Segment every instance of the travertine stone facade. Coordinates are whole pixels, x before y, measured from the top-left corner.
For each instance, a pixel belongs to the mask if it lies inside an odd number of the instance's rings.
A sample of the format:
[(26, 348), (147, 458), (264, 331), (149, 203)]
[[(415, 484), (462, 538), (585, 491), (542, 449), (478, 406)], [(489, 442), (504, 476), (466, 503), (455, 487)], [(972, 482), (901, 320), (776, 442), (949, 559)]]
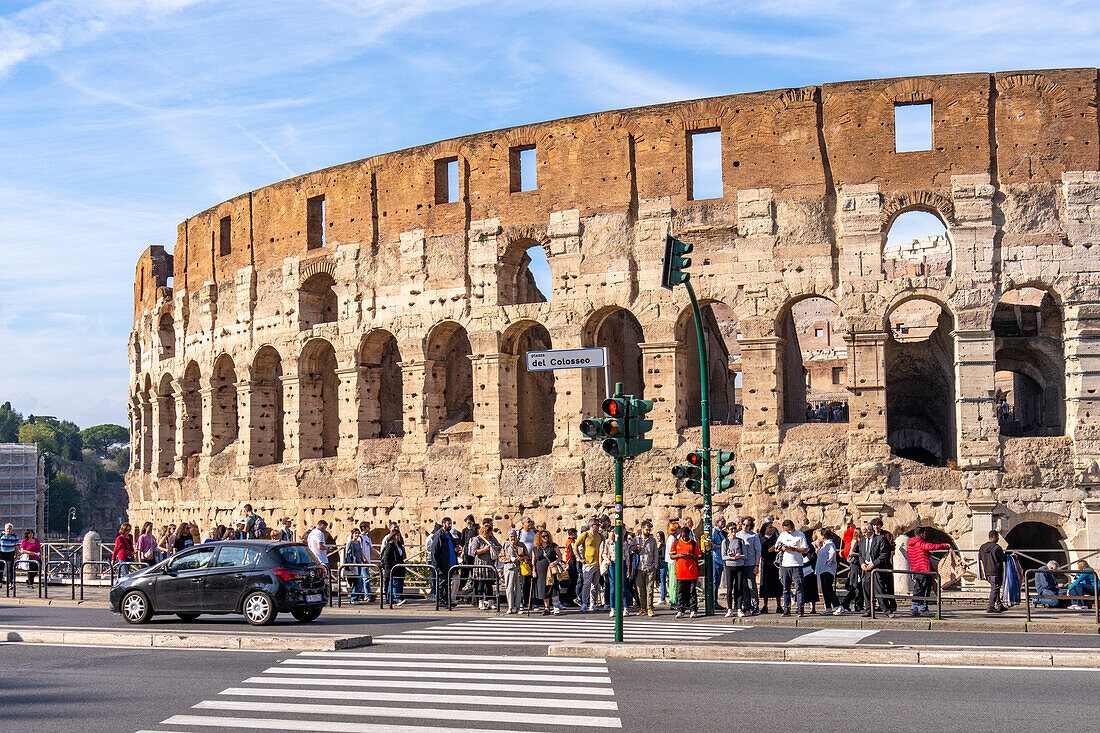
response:
[[(610, 465), (576, 428), (603, 395), (603, 375), (588, 370), (527, 374), (522, 356), (529, 349), (612, 346), (612, 378), (655, 401), (655, 448), (628, 470), (628, 521), (698, 513), (697, 497), (679, 490), (667, 468), (699, 443), (688, 397), (696, 365), (685, 294), (658, 288), (664, 236), (670, 232), (695, 243), (693, 277), (702, 299), (731, 308), (738, 326), (744, 424), (716, 428), (716, 445), (738, 452), (737, 489), (717, 499), (733, 513), (777, 511), (812, 524), (882, 514), (894, 530), (933, 525), (970, 547), (992, 526), (1006, 531), (1031, 520), (1056, 526), (1067, 548), (1100, 547), (1100, 177), (1096, 68), (871, 80), (753, 93), (584, 116), (454, 139), (321, 170), (243, 194), (181, 223), (173, 253), (151, 246), (137, 263), (129, 404), (135, 457), (128, 479), (132, 519), (226, 521), (246, 500), (267, 513), (309, 522), (323, 514), (341, 529), (348, 519), (393, 517), (409, 522), (449, 515), (531, 513), (557, 530), (609, 499)], [(811, 296), (829, 298), (839, 309), (849, 424), (797, 424), (805, 389), (784, 325), (794, 305)], [(1042, 388), (1058, 434), (1008, 439), (1000, 435), (994, 407), (994, 372), (1007, 368), (1031, 375)], [(946, 225), (949, 257), (932, 268), (888, 268), (883, 245), (895, 216), (910, 210), (930, 211)], [(1058, 334), (1033, 349), (1029, 333), (999, 333), (993, 319), (1002, 295), (1023, 287), (1038, 289), (1060, 321)], [(691, 198), (691, 134), (721, 131), (723, 197)], [(894, 152), (894, 105), (931, 103), (934, 140), (930, 151)], [(897, 339), (889, 326), (895, 309), (921, 298), (939, 314), (925, 340)], [(552, 298), (541, 297), (527, 268), (529, 248), (542, 247), (552, 272)], [(538, 187), (522, 191), (518, 152), (535, 147)], [(448, 201), (448, 172), (458, 176), (458, 200)]]

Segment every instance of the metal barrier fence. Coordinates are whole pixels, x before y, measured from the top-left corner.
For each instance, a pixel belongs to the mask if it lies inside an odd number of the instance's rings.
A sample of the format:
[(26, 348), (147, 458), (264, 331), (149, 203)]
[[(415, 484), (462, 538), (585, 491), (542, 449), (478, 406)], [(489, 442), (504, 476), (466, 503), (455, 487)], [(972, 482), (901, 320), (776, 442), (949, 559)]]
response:
[[(393, 598), (398, 594), (395, 590), (391, 595), (391, 585), (395, 579), (406, 580), (408, 570), (427, 569), (429, 575), (426, 579), (421, 575), (413, 575), (414, 581), (427, 581), (430, 589), (434, 590), (437, 586), (436, 580), (438, 572), (434, 566), (426, 563), (400, 563), (395, 565), (387, 571), (383, 567), (381, 575), (383, 583), (380, 592), (380, 608), (385, 608), (387, 601), (391, 610), (394, 606)], [(400, 569), (407, 571), (405, 576), (395, 576), (394, 571)], [(439, 594), (435, 593), (435, 609), (439, 611)], [(404, 588), (402, 587), (401, 595), (404, 595)]]
[(1093, 601), (1097, 624), (1100, 624), (1100, 577), (1095, 570), (1089, 569), (1074, 570), (1069, 568), (1061, 568), (1054, 570), (1041, 568), (1024, 571), (1024, 588), (1028, 622), (1032, 621), (1031, 584), (1030, 579), (1040, 573), (1055, 573), (1070, 572), (1089, 575), (1093, 576), (1093, 596), (1067, 596), (1057, 595), (1053, 596), (1047, 595), (1039, 596), (1036, 590), (1037, 600), (1045, 599)]
[(106, 567), (112, 587), (114, 583), (114, 567), (110, 561), (97, 560), (99, 561), (81, 561), (79, 568), (80, 601), (84, 601), (84, 596), (86, 569), (90, 566), (98, 568)]
[[(330, 573), (330, 607), (334, 596), (337, 607), (342, 607), (342, 601), (344, 581), (354, 582), (358, 580), (365, 580), (364, 585), (369, 585), (372, 574), (378, 578), (378, 582), (381, 586), (383, 572), (381, 566), (377, 563), (342, 563), (336, 573)], [(367, 577), (364, 579), (361, 574), (363, 568), (367, 569)], [(364, 587), (364, 601), (369, 593)], [(348, 569), (355, 569), (355, 573), (347, 573)], [(349, 596), (356, 594), (349, 592)]]
[[(936, 572), (930, 571), (899, 570), (890, 568), (873, 568), (871, 572), (870, 601), (870, 618), (875, 619), (876, 599), (907, 600), (911, 602), (921, 602), (936, 601), (936, 620), (942, 619), (942, 591), (940, 575)], [(876, 594), (874, 578), (875, 574), (886, 575), (922, 576), (931, 578), (935, 586), (935, 596), (920, 596), (913, 594), (900, 595), (895, 593), (891, 594)]]
[[(456, 588), (456, 592), (449, 592), (447, 610), (453, 610), (460, 594), (461, 581), (466, 580), (471, 584), (469, 595), (471, 605), (479, 600), (489, 601), (499, 610), (499, 602), (501, 595), (501, 577), (494, 566), (478, 565), (455, 565), (448, 570), (448, 585), (452, 588)], [(491, 582), (493, 586), (493, 592), (491, 596), (478, 596), (474, 583)], [(479, 572), (485, 573), (492, 572), (492, 578), (479, 578), (474, 575)], [(457, 574), (459, 583), (454, 582)]]

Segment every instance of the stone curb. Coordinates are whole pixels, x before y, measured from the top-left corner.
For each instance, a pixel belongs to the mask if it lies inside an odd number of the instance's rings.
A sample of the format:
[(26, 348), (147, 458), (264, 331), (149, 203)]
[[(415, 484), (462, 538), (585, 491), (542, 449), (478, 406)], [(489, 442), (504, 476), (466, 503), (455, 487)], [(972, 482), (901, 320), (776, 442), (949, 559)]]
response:
[(170, 633), (162, 632), (36, 629), (32, 628), (0, 628), (0, 642), (16, 642), (45, 644), (144, 647), (196, 649), (295, 651), (332, 651), (358, 648), (372, 645), (372, 636), (338, 637), (314, 635), (281, 635), (201, 633)]
[(762, 644), (726, 645), (675, 645), (582, 643), (549, 645), (548, 656), (568, 657), (644, 659), (842, 663), (847, 664), (903, 664), (1044, 667), (1100, 669), (1100, 650), (1040, 650), (1001, 648), (899, 647), (804, 647)]
[(1100, 626), (1091, 621), (1077, 622), (1066, 622), (1059, 620), (1048, 620), (1027, 622), (1025, 618), (1000, 620), (988, 619), (969, 620), (965, 619), (952, 619), (938, 620), (931, 618), (880, 618), (872, 619), (853, 616), (825, 617), (817, 616), (790, 619), (765, 616), (757, 616), (738, 620), (743, 624), (760, 627), (789, 628), (850, 628), (882, 630), (951, 631), (979, 632), (1077, 634), (1100, 634)]

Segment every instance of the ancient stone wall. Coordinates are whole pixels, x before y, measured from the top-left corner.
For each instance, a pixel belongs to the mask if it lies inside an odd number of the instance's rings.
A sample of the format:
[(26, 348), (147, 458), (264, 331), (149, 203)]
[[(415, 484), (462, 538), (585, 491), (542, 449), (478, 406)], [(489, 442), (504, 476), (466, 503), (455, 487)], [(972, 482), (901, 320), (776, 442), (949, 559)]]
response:
[[(233, 516), (245, 501), (304, 526), (323, 515), (342, 529), (350, 519), (391, 517), (411, 523), (470, 512), (510, 519), (526, 511), (556, 531), (610, 501), (610, 464), (576, 427), (604, 396), (603, 375), (589, 370), (528, 374), (522, 357), (529, 349), (610, 346), (612, 378), (655, 401), (655, 449), (629, 466), (628, 522), (698, 513), (698, 499), (678, 488), (667, 468), (699, 443), (690, 396), (698, 365), (683, 292), (658, 288), (664, 237), (669, 232), (696, 244), (692, 276), (701, 299), (737, 326), (737, 348), (711, 358), (740, 365), (742, 422), (715, 429), (715, 446), (735, 451), (740, 466), (735, 489), (715, 500), (731, 512), (778, 512), (809, 524), (884, 514), (893, 530), (924, 524), (947, 530), (964, 546), (976, 544), (988, 528), (1042, 520), (1056, 525), (1070, 548), (1100, 545), (1100, 174), (1096, 68), (857, 81), (657, 105), (471, 135), (325, 169), (244, 194), (180, 223), (173, 253), (151, 246), (136, 269), (130, 405), (134, 460), (127, 480), (133, 520), (195, 518), (202, 526)], [(1001, 297), (1024, 286), (1047, 292), (1059, 320), (1064, 373), (1045, 395), (1060, 407), (1055, 436), (1001, 436), (993, 398), (1003, 343), (994, 333), (993, 316)], [(803, 424), (808, 354), (787, 322), (810, 297), (832, 301), (823, 321), (842, 371), (850, 422)], [(931, 267), (896, 269), (882, 250), (895, 217), (910, 210), (930, 211), (946, 225), (950, 260)], [(698, 200), (692, 196), (692, 135), (720, 131), (722, 197)], [(893, 109), (907, 104), (930, 104), (932, 143), (928, 150), (896, 152)], [(934, 327), (907, 339), (890, 327), (895, 310), (916, 300), (935, 315)], [(527, 269), (531, 247), (543, 249), (552, 275), (551, 293), (539, 294)], [(538, 187), (523, 191), (518, 152), (534, 147)]]

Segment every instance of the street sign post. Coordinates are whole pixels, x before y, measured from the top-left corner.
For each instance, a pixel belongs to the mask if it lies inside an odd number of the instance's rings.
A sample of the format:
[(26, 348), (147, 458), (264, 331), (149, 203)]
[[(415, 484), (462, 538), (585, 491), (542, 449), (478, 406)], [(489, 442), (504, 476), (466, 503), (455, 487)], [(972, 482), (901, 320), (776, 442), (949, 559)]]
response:
[(527, 371), (534, 371), (587, 368), (600, 368), (604, 369), (605, 391), (605, 397), (611, 397), (611, 389), (608, 365), (608, 351), (606, 347), (541, 351), (526, 352)]

